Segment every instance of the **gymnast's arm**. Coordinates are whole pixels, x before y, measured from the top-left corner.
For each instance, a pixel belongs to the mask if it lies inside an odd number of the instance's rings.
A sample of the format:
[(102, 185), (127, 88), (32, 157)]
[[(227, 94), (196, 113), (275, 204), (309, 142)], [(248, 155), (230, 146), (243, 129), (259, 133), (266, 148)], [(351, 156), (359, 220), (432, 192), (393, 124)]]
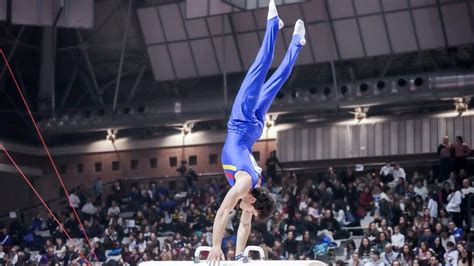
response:
[(209, 258), (211, 260), (220, 260), (219, 256), (218, 251), (222, 252), (221, 247), (222, 240), (225, 228), (228, 222), (228, 218), (229, 214), (235, 207), (240, 199), (250, 192), (249, 191), (252, 185), (252, 181), (250, 175), (244, 172), (238, 172), (235, 176), (236, 180), (235, 184), (229, 191), (226, 195), (216, 215), (213, 227), (213, 248), (214, 252), (211, 251)]

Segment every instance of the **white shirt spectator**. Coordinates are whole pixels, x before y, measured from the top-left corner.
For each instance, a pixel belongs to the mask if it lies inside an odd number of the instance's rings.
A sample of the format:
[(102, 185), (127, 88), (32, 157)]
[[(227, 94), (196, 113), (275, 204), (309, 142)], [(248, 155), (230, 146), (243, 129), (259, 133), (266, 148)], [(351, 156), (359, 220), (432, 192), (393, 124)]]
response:
[(81, 201), (78, 196), (73, 193), (72, 192), (69, 196), (69, 200), (71, 205), (75, 208), (79, 208)]
[(390, 173), (391, 175), (394, 169), (392, 166), (388, 165), (384, 165), (381, 169), (380, 171), (380, 175), (385, 176), (389, 175)]
[(446, 207), (446, 211), (449, 212), (460, 212), (461, 210), (460, 206), (462, 201), (462, 196), (460, 191), (458, 190), (453, 193), (451, 193), (448, 197), (448, 203)]
[(90, 202), (86, 203), (82, 208), (81, 211), (86, 214), (93, 215), (95, 215), (97, 212), (97, 208)]
[(107, 212), (107, 216), (113, 216), (120, 215), (120, 208), (117, 206), (113, 207), (115, 206), (112, 206), (108, 208)]
[(415, 186), (414, 189), (414, 191), (417, 195), (421, 196), (423, 200), (426, 200), (427, 197), (429, 192), (427, 188), (424, 186), (420, 186), (422, 187)]
[(393, 234), (391, 237), (392, 246), (397, 249), (398, 249), (402, 248), (405, 243), (405, 237), (404, 235), (400, 233), (395, 233), (397, 234)]
[(429, 199), (428, 204), (428, 208), (430, 212), (430, 217), (435, 218), (439, 217), (438, 216), (438, 202), (433, 199)]
[(394, 180), (398, 180), (400, 178), (406, 179), (406, 174), (403, 168), (399, 167), (398, 169), (394, 169), (393, 172), (393, 176)]
[(454, 249), (449, 252), (447, 252), (444, 254), (445, 264), (447, 266), (457, 266), (458, 264), (458, 256), (459, 254), (457, 250), (455, 249)]

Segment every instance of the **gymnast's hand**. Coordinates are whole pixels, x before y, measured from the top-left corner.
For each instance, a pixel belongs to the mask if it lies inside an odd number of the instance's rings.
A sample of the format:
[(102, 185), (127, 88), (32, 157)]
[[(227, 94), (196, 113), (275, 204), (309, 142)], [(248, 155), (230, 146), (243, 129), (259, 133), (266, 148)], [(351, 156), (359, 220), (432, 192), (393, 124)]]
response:
[(224, 261), (225, 259), (224, 254), (222, 250), (219, 246), (213, 246), (208, 256), (207, 262), (209, 266), (215, 266), (216, 264), (219, 265), (221, 260)]

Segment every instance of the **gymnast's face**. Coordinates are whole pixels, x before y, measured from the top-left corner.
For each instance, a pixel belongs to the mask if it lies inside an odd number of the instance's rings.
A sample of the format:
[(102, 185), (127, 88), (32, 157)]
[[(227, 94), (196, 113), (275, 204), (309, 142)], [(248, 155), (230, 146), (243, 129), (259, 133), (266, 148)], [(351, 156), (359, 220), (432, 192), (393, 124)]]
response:
[(240, 203), (239, 205), (242, 211), (245, 212), (253, 214), (254, 216), (258, 216), (258, 212), (255, 209), (253, 205), (253, 204), (256, 200), (255, 197), (254, 197), (249, 193), (248, 195), (242, 198)]

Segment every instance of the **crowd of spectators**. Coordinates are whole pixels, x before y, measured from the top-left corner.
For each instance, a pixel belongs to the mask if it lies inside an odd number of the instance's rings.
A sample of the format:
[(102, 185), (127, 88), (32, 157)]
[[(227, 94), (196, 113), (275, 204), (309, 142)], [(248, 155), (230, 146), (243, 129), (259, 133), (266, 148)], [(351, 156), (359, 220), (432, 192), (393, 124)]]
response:
[[(444, 165), (439, 173), (413, 171), (408, 173), (397, 163), (387, 163), (378, 171), (354, 172), (349, 168), (339, 174), (330, 167), (325, 173), (310, 177), (300, 176), (288, 171), (275, 171), (280, 164), (274, 154), (268, 160), (265, 186), (274, 194), (277, 204), (274, 215), (265, 223), (254, 222), (252, 231), (247, 244), (261, 246), (266, 252), (269, 260), (292, 260), (321, 259), (333, 250), (332, 263), (339, 265), (462, 265), (472, 265), (472, 254), (467, 244), (467, 240), (471, 223), (469, 214), (470, 198), (474, 194), (473, 177), (469, 178), (464, 169), (456, 169), (450, 165)], [(197, 184), (197, 176), (192, 172), (192, 178), (185, 178), (185, 186), (181, 191), (171, 192), (160, 181), (134, 184), (127, 188), (120, 182), (116, 182), (107, 193), (99, 177), (91, 190), (87, 191), (80, 187), (71, 191), (69, 199), (80, 215), (84, 225), (84, 230), (92, 241), (93, 251), (84, 240), (69, 242), (51, 216), (36, 215), (30, 223), (22, 224), (18, 219), (0, 227), (0, 265), (23, 265), (33, 261), (49, 265), (63, 264), (70, 265), (84, 262), (77, 250), (82, 250), (88, 260), (135, 265), (143, 261), (192, 260), (197, 246), (209, 246), (212, 242), (212, 227), (216, 211), (228, 188), (225, 178), (210, 179), (205, 186)], [(234, 260), (236, 240), (240, 211), (237, 207), (230, 215), (222, 245), (227, 260)], [(82, 231), (70, 208), (56, 212), (59, 219), (74, 238), (83, 239)], [(440, 159), (445, 160), (446, 153), (440, 148)], [(445, 180), (443, 167), (447, 167), (449, 174)]]

